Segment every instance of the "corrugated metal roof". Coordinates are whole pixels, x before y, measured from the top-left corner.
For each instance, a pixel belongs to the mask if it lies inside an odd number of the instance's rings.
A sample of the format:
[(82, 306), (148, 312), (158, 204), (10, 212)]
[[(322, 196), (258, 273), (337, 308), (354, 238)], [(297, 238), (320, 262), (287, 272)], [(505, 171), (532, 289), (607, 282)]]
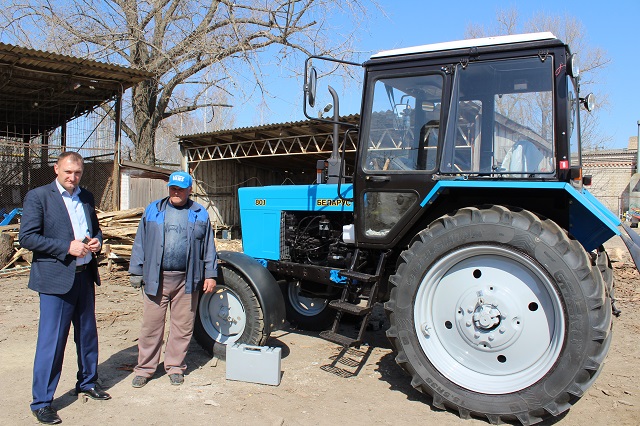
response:
[(36, 135), (56, 128), (74, 118), (80, 116), (132, 86), (153, 76), (147, 72), (87, 59), (68, 56), (0, 43), (0, 135), (14, 137), (26, 135)]
[[(333, 129), (333, 124), (314, 120), (303, 120), (294, 122), (278, 123), (222, 130), (211, 132), (200, 133), (189, 135), (178, 136), (179, 143), (187, 148), (203, 147), (246, 140), (265, 139), (269, 139), (280, 136), (298, 136), (330, 133)], [(354, 125), (359, 123), (359, 113), (340, 117), (341, 122), (349, 123)]]
[[(245, 158), (238, 161), (247, 164), (258, 164), (263, 167), (282, 170), (298, 170), (315, 171), (317, 160), (325, 160), (330, 156), (326, 153), (311, 149), (306, 152), (298, 152), (282, 155), (281, 151), (288, 151), (283, 145), (302, 145), (319, 135), (331, 135), (333, 131), (333, 124), (329, 122), (322, 122), (314, 120), (304, 120), (302, 121), (270, 124), (257, 126), (239, 128), (191, 135), (179, 136), (179, 144), (185, 149), (203, 152), (208, 151), (207, 147), (230, 145), (240, 150), (239, 146), (249, 143), (258, 147), (255, 151), (269, 152), (269, 149), (260, 148), (261, 143), (270, 143), (278, 145), (281, 149), (277, 155), (254, 154), (252, 158)], [(359, 123), (359, 114), (340, 117), (340, 121), (354, 125)], [(339, 136), (341, 141), (345, 131), (345, 126), (341, 126)], [(349, 161), (353, 161), (353, 153), (347, 152), (346, 157)]]

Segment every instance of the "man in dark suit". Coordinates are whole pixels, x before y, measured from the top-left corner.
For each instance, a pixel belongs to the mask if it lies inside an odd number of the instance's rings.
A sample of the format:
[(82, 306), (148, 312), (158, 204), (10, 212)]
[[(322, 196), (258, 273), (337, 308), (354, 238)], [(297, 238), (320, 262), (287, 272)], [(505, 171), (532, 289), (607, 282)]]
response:
[(56, 411), (51, 405), (60, 377), (66, 343), (71, 323), (74, 328), (74, 339), (78, 355), (77, 392), (98, 400), (110, 399), (110, 395), (96, 387), (98, 354), (98, 342), (95, 312), (95, 284), (100, 285), (96, 256), (102, 245), (102, 235), (95, 211), (93, 194), (78, 186), (84, 170), (83, 158), (76, 152), (64, 152), (53, 167), (57, 177), (52, 183), (29, 191), (24, 200), (19, 239), (21, 246), (33, 252), (29, 288), (39, 293), (40, 303), (40, 314), (37, 343), (34, 364), (31, 411), (41, 423), (56, 424), (62, 422)]

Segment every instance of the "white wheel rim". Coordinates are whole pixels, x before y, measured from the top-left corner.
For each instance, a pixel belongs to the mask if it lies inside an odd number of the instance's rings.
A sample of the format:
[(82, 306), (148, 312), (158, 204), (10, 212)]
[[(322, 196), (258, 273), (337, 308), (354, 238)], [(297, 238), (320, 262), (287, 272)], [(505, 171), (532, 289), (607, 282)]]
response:
[(318, 315), (324, 310), (328, 303), (328, 299), (316, 298), (311, 298), (301, 295), (301, 287), (299, 282), (291, 282), (288, 286), (288, 297), (291, 305), (294, 310), (301, 315), (310, 317)]
[(214, 293), (205, 293), (201, 298), (199, 304), (201, 322), (206, 332), (217, 342), (224, 344), (229, 344), (238, 340), (242, 335), (246, 325), (246, 313), (243, 304), (235, 293), (227, 287), (219, 285)]
[(434, 264), (422, 279), (417, 292), (414, 307), (415, 328), (419, 343), (426, 356), (436, 369), (451, 381), (469, 390), (487, 394), (503, 394), (521, 390), (539, 381), (555, 364), (563, 345), (565, 328), (561, 299), (548, 276), (536, 262), (524, 255), (501, 246), (485, 245), (472, 245), (449, 253)]

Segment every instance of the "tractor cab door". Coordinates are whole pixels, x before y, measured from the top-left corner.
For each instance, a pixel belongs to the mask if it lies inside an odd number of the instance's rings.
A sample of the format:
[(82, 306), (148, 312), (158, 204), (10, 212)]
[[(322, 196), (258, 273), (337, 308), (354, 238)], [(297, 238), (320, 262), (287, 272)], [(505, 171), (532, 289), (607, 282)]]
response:
[(520, 57), (469, 62), (465, 61), (447, 66), (424, 66), (400, 69), (370, 69), (366, 80), (359, 148), (359, 160), (354, 189), (356, 212), (356, 241), (364, 246), (390, 246), (396, 243), (420, 217), (424, 202), (439, 179), (501, 180), (556, 180), (554, 140), (554, 57), (539, 55), (536, 51)]
[(438, 171), (439, 146), (442, 136), (441, 125), (446, 107), (442, 105), (447, 77), (440, 67), (427, 68), (419, 67), (416, 71), (398, 70), (369, 71), (367, 76), (360, 134), (358, 162), (354, 188), (356, 215), (356, 239), (359, 244), (374, 246), (392, 244), (403, 228), (409, 225), (420, 209), (420, 204), (435, 184), (432, 175)]

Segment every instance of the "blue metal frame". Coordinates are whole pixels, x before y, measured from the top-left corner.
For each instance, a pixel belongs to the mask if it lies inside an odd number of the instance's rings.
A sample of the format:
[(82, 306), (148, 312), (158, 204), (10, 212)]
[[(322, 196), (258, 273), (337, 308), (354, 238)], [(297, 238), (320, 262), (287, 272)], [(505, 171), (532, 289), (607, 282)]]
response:
[(4, 214), (2, 219), (0, 222), (0, 226), (2, 226), (10, 224), (11, 220), (15, 217), (22, 214), (22, 208), (15, 208), (6, 214)]
[[(348, 212), (353, 212), (353, 203), (338, 197), (338, 184), (323, 184), (321, 185), (298, 185), (239, 188), (240, 213), (243, 235), (243, 248), (245, 253), (252, 257), (273, 260), (280, 260), (280, 243), (283, 211)], [(622, 222), (586, 189), (578, 190), (568, 183), (560, 182), (540, 182), (452, 180), (438, 182), (421, 203), (422, 208), (430, 205), (439, 197), (443, 190), (451, 188), (478, 189), (509, 189), (563, 191), (569, 195), (571, 200), (569, 212), (569, 232), (590, 252), (614, 236), (621, 235), (620, 226)], [(353, 198), (353, 185), (341, 185), (343, 198)]]
[(439, 181), (421, 203), (422, 208), (434, 202), (443, 190), (449, 188), (462, 188), (467, 189), (476, 188), (515, 189), (532, 190), (541, 189), (549, 191), (555, 190), (567, 192), (572, 200), (570, 207), (569, 216), (570, 227), (569, 231), (583, 246), (588, 251), (594, 250), (612, 237), (621, 234), (619, 228), (621, 221), (591, 194), (585, 189), (578, 191), (570, 183), (556, 182), (528, 182), (506, 181), (486, 181), (455, 180), (451, 181)]

